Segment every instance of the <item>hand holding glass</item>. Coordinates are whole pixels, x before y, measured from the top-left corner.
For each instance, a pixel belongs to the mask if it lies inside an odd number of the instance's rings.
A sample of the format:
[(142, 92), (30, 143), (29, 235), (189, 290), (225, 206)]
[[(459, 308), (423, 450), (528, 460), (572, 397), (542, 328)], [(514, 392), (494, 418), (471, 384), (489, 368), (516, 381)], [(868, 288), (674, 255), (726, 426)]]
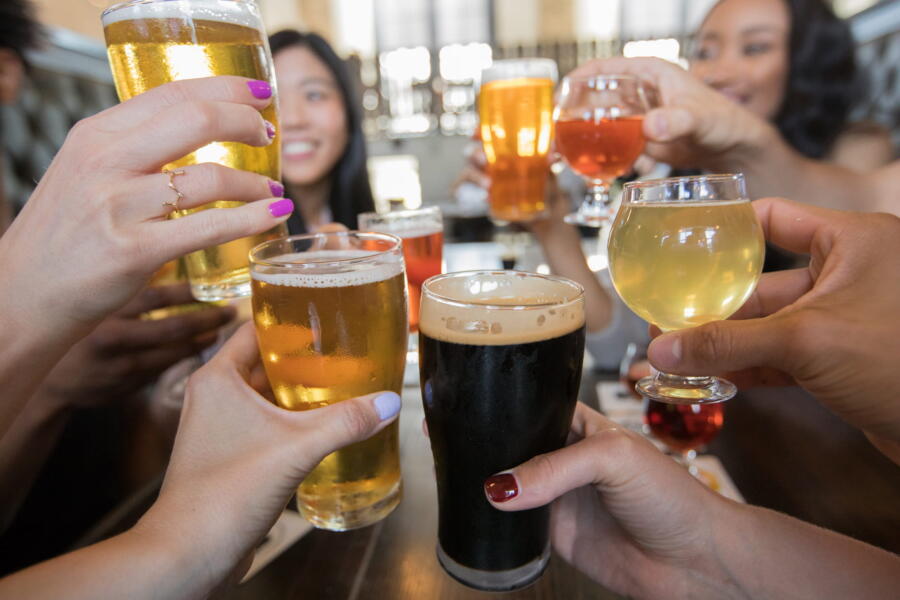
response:
[(553, 117), (556, 130), (556, 150), (573, 170), (585, 179), (588, 186), (587, 196), (577, 212), (566, 216), (566, 222), (584, 226), (601, 227), (611, 216), (611, 204), (608, 190), (614, 179), (628, 173), (644, 148), (645, 140), (642, 129), (644, 114), (652, 108), (655, 95), (648, 92), (647, 84), (630, 75), (597, 75), (595, 76), (567, 77), (562, 80)]
[[(764, 255), (764, 241), (762, 231), (747, 195), (743, 175), (737, 174), (675, 178), (626, 184), (622, 204), (611, 229), (608, 247), (610, 277), (621, 298), (637, 315), (666, 332), (726, 319), (741, 307), (753, 292), (760, 276)], [(737, 392), (734, 384), (717, 377), (686, 377), (659, 372), (654, 376), (642, 378), (635, 387), (641, 394), (652, 399), (675, 404), (711, 403), (730, 399)]]

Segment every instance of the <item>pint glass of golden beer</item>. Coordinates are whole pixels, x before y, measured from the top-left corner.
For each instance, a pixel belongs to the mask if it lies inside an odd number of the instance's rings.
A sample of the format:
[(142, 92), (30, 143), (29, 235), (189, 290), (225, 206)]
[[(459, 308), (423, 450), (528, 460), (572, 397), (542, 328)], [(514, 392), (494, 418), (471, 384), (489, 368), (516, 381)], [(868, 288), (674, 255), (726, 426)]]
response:
[[(253, 311), (263, 363), (278, 404), (290, 410), (310, 410), (381, 390), (401, 391), (407, 348), (407, 297), (401, 239), (388, 234), (340, 232), (293, 236), (264, 243), (251, 251), (252, 297)], [(327, 455), (299, 486), (297, 494), (299, 511), (316, 527), (333, 530), (346, 530), (369, 525), (387, 516), (400, 501), (401, 487), (398, 441), (398, 425), (396, 421), (373, 437)]]
[(553, 89), (557, 76), (556, 64), (551, 59), (531, 59), (496, 60), (492, 66), (483, 71), (479, 99), (480, 132), (491, 179), (489, 194), (490, 214), (496, 219), (514, 222), (528, 222), (546, 214), (545, 187), (549, 170), (548, 156), (553, 134)]
[[(176, 80), (221, 75), (236, 75), (269, 82), (276, 89), (271, 54), (255, 0), (132, 0), (109, 7), (102, 16), (109, 57), (119, 97), (123, 101), (157, 86)], [(192, 253), (185, 258), (193, 295), (200, 301), (213, 301), (249, 295), (250, 291), (248, 252), (261, 242), (284, 236), (287, 228), (282, 224), (270, 231)], [(255, 147), (233, 142), (214, 142), (166, 166), (170, 169), (198, 163), (212, 162), (265, 175), (273, 180), (280, 180), (280, 142), (277, 100), (262, 112), (263, 117), (276, 126), (276, 137), (268, 147)], [(190, 211), (176, 211), (174, 219), (198, 210), (234, 207), (240, 203), (219, 200)]]

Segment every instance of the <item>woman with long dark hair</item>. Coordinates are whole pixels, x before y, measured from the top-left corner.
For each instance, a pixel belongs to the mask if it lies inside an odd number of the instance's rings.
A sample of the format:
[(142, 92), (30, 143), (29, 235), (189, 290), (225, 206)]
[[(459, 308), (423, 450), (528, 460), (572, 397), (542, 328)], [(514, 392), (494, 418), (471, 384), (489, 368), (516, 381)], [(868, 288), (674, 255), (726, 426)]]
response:
[(297, 209), (287, 223), (292, 234), (310, 231), (330, 222), (338, 222), (352, 229), (356, 229), (358, 213), (375, 210), (366, 165), (366, 144), (362, 128), (362, 113), (350, 74), (345, 64), (320, 35), (284, 29), (270, 37), (279, 91), (281, 130), (283, 142), (283, 178), (288, 196), (294, 200)]
[(698, 31), (696, 46), (691, 63), (691, 72), (712, 87), (774, 125), (787, 143), (804, 156), (860, 170), (874, 169), (892, 160), (892, 149), (888, 133), (876, 125), (848, 122), (850, 111), (864, 90), (864, 82), (857, 73), (854, 51), (855, 45), (848, 24), (836, 16), (823, 0), (720, 0), (708, 13)]

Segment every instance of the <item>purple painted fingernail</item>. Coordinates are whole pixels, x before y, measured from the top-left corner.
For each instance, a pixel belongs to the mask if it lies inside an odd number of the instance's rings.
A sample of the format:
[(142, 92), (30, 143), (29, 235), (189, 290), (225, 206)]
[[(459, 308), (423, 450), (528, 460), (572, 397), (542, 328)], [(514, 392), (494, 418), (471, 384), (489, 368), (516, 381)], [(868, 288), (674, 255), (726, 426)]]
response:
[(401, 406), (401, 399), (395, 392), (385, 392), (374, 398), (374, 405), (379, 416), (382, 421), (389, 419), (393, 417), (400, 412)]
[(258, 99), (267, 99), (271, 98), (272, 94), (271, 86), (268, 82), (260, 80), (247, 81), (247, 85), (254, 97)]
[(276, 218), (291, 214), (294, 209), (294, 204), (292, 200), (287, 198), (284, 198), (273, 202), (268, 205), (268, 210), (272, 216)]
[(285, 189), (283, 185), (276, 181), (270, 180), (268, 183), (271, 193), (273, 197), (283, 197)]
[(273, 139), (276, 135), (276, 130), (274, 125), (270, 121), (264, 120), (267, 134), (269, 139)]

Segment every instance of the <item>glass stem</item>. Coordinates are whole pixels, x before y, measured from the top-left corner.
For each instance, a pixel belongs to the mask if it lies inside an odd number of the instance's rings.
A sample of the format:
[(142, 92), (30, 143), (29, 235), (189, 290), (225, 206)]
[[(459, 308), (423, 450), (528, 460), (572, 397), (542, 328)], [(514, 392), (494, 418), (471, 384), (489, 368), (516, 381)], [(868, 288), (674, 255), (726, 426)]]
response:
[(608, 213), (610, 205), (609, 187), (606, 181), (593, 180), (589, 185), (584, 203), (581, 208), (581, 212), (594, 216), (604, 215)]

